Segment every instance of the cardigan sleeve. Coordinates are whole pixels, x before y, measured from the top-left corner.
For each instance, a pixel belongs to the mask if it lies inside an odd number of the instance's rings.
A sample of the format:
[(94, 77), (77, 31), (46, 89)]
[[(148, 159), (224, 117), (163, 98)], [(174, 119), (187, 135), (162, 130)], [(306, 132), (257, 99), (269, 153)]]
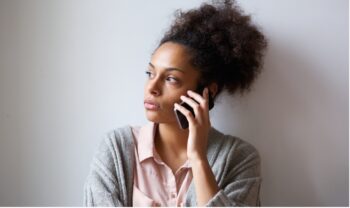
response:
[(214, 196), (214, 197), (207, 202), (206, 206), (219, 206), (223, 207), (230, 206), (260, 206), (260, 197), (259, 195), (261, 182), (262, 180), (260, 174), (260, 157), (257, 151), (254, 147), (250, 145), (246, 145), (244, 149), (240, 149), (238, 154), (233, 155), (236, 159), (231, 161), (228, 173), (224, 176), (225, 178), (220, 190)]
[(120, 195), (117, 184), (118, 184), (114, 162), (113, 150), (110, 138), (105, 137), (100, 144), (98, 148), (93, 157), (89, 173), (84, 184), (84, 200), (83, 202), (84, 206), (99, 206), (103, 207), (118, 206), (123, 206), (123, 205), (120, 199)]

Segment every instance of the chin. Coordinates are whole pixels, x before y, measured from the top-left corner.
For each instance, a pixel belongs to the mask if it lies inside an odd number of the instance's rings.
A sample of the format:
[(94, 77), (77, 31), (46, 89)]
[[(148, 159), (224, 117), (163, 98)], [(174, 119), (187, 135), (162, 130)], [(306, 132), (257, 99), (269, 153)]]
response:
[(165, 123), (174, 122), (174, 119), (176, 119), (176, 118), (172, 119), (167, 116), (167, 117), (163, 115), (162, 116), (159, 112), (149, 111), (146, 110), (145, 113), (147, 120), (148, 120), (155, 123)]

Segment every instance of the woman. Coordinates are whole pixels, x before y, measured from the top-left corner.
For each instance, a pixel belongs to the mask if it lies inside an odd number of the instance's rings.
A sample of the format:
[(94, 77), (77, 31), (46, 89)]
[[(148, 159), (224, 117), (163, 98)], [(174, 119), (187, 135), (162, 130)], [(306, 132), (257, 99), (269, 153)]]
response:
[[(144, 90), (146, 118), (151, 122), (143, 126), (124, 126), (109, 132), (99, 146), (92, 162), (89, 175), (84, 186), (84, 206), (260, 206), (259, 192), (261, 182), (260, 169), (260, 158), (257, 150), (249, 143), (239, 138), (221, 133), (211, 125), (209, 115), (209, 99), (215, 101), (220, 93), (225, 89), (231, 94), (247, 92), (261, 69), (263, 53), (267, 45), (264, 36), (250, 21), (250, 17), (242, 14), (241, 10), (231, 1), (215, 2), (211, 5), (204, 3), (198, 9), (185, 12), (178, 11), (175, 21), (166, 33), (153, 53), (146, 74), (148, 75)], [(175, 111), (185, 116), (189, 128), (181, 129)], [(193, 113), (183, 106), (181, 101), (193, 108)], [(205, 86), (204, 91), (196, 92), (199, 86)]]

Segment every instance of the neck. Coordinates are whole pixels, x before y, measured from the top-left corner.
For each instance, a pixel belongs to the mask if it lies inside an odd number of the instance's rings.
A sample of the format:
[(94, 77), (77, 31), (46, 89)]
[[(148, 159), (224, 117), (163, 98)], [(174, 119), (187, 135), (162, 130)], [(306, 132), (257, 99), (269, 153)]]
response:
[(174, 122), (175, 123), (159, 123), (158, 126), (156, 133), (157, 142), (165, 149), (175, 152), (186, 152), (187, 148), (187, 143), (189, 132), (188, 128), (184, 130), (179, 127), (178, 123)]

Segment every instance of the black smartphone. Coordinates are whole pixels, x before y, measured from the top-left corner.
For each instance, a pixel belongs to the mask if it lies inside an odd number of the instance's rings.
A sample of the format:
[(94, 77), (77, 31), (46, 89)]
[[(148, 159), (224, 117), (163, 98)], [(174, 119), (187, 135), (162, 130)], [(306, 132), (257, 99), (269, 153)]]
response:
[[(174, 109), (174, 110), (176, 117), (178, 123), (181, 129), (187, 129), (189, 124), (188, 123), (187, 118), (178, 110)], [(193, 115), (194, 116), (195, 116), (194, 112), (191, 106), (186, 103), (186, 102), (183, 101), (179, 104), (189, 110)], [(214, 104), (213, 99), (209, 90), (209, 110), (211, 110), (213, 108)], [(206, 86), (200, 85), (199, 85), (195, 91), (197, 93), (201, 95), (202, 95), (203, 91), (205, 87)]]

